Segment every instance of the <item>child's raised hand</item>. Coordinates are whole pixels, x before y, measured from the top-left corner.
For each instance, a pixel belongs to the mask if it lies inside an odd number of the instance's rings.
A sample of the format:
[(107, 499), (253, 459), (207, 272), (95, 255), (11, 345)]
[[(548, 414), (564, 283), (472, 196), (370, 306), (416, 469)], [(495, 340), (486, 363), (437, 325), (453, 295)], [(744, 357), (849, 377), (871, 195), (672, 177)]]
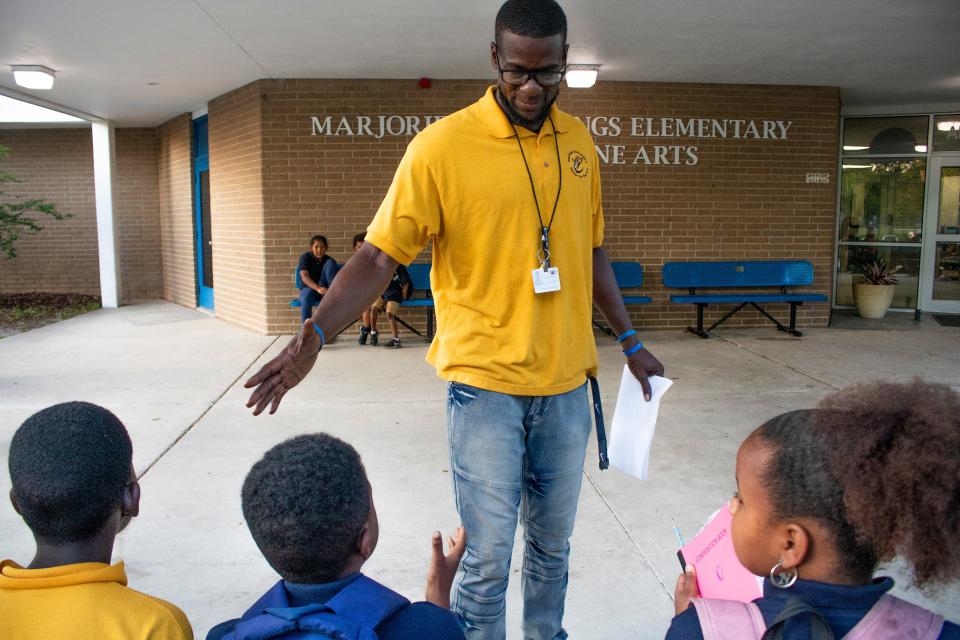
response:
[(432, 553), (427, 576), (425, 595), (425, 600), (444, 608), (450, 608), (450, 592), (457, 569), (466, 547), (466, 533), (463, 527), (458, 527), (455, 531), (453, 536), (448, 538), (448, 553), (444, 555), (442, 536), (438, 530), (434, 532), (432, 538)]
[(680, 615), (689, 607), (691, 598), (699, 597), (699, 593), (696, 578), (694, 566), (691, 564), (687, 564), (685, 572), (680, 575), (677, 581), (674, 598), (675, 604), (675, 615)]

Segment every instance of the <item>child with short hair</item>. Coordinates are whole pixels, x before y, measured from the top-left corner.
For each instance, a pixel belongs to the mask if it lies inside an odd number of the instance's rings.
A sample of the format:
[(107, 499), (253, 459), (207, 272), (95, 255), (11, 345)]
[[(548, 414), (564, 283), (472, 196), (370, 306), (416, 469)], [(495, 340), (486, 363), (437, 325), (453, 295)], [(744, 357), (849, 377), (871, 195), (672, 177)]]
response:
[[(385, 310), (391, 327), (392, 335), (391, 341), (383, 346), (389, 348), (401, 348), (402, 344), (399, 335), (399, 329), (396, 315), (402, 302), (410, 297), (411, 278), (408, 271), (402, 264), (398, 264), (394, 274), (380, 298), (376, 304), (376, 308)], [(374, 314), (373, 323), (376, 328), (376, 314)]]
[(294, 437), (272, 448), (252, 467), (242, 486), (242, 510), (250, 532), (268, 563), (282, 578), (239, 618), (219, 624), (208, 633), (207, 640), (253, 640), (263, 638), (333, 637), (338, 638), (378, 638), (382, 640), (462, 640), (464, 636), (457, 618), (449, 609), (450, 588), (466, 544), (462, 527), (449, 542), (449, 555), (444, 555), (440, 532), (433, 533), (433, 548), (425, 601), (414, 603), (360, 573), (362, 566), (375, 550), (380, 532), (370, 486), (358, 453), (350, 444), (324, 433)]
[(38, 551), (25, 569), (11, 560), (0, 561), (0, 636), (6, 640), (28, 639), (63, 640), (192, 640), (193, 634), (186, 616), (173, 604), (128, 588), (123, 562), (110, 565), (115, 536), (139, 511), (140, 489), (132, 464), (132, 444), (123, 423), (105, 408), (85, 402), (70, 402), (52, 406), (29, 417), (14, 434), (9, 451), (9, 469), (12, 482), (11, 501), (34, 535)]
[(764, 423), (741, 444), (736, 461), (737, 491), (731, 501), (733, 544), (740, 562), (755, 575), (765, 576), (763, 597), (750, 604), (698, 599), (694, 572), (679, 577), (675, 600), (677, 613), (666, 636), (667, 640), (759, 639), (767, 627), (769, 636), (791, 640), (803, 638), (959, 639), (960, 627), (924, 609), (888, 595), (894, 580), (872, 576), (878, 564), (900, 555), (913, 570), (913, 583), (921, 588), (947, 583), (960, 576), (960, 413), (960, 396), (947, 386), (916, 381), (907, 384), (883, 382), (854, 386), (826, 397), (816, 409), (787, 412)]

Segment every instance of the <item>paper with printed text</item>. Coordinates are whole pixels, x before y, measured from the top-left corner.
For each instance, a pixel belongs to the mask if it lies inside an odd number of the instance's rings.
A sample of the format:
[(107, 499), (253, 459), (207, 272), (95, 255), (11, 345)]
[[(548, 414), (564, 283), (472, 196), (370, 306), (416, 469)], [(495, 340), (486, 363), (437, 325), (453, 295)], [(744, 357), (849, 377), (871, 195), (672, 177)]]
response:
[(630, 371), (625, 364), (612, 424), (612, 431), (608, 448), (610, 465), (624, 472), (643, 480), (647, 479), (650, 453), (661, 399), (672, 384), (671, 380), (658, 376), (649, 376), (652, 396), (649, 402), (644, 399), (641, 384)]

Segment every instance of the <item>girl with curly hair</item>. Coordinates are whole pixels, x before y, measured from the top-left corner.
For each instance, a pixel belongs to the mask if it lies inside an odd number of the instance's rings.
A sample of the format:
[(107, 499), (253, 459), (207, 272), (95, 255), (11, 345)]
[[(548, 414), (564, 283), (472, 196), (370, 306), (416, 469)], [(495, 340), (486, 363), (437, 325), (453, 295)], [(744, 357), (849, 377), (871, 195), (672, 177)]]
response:
[(833, 638), (909, 638), (913, 640), (960, 639), (960, 627), (931, 612), (887, 594), (894, 584), (890, 577), (873, 577), (878, 564), (900, 557), (912, 570), (912, 583), (922, 589), (945, 585), (960, 576), (960, 396), (947, 386), (916, 381), (909, 383), (876, 382), (849, 388), (826, 397), (816, 409), (787, 412), (761, 425), (741, 444), (736, 461), (737, 490), (731, 501), (733, 546), (741, 563), (754, 574), (765, 577), (762, 597), (749, 604), (698, 598), (695, 575), (689, 570), (677, 580), (676, 613), (666, 640), (781, 638), (785, 640)]

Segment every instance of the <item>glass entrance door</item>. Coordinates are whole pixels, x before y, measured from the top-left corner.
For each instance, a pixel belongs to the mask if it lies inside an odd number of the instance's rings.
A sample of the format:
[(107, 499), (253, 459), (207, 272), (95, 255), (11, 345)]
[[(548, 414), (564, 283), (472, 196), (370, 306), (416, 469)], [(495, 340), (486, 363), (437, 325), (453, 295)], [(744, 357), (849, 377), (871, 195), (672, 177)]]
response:
[(936, 157), (931, 160), (923, 243), (925, 256), (922, 275), (922, 307), (923, 311), (960, 314), (960, 157)]

